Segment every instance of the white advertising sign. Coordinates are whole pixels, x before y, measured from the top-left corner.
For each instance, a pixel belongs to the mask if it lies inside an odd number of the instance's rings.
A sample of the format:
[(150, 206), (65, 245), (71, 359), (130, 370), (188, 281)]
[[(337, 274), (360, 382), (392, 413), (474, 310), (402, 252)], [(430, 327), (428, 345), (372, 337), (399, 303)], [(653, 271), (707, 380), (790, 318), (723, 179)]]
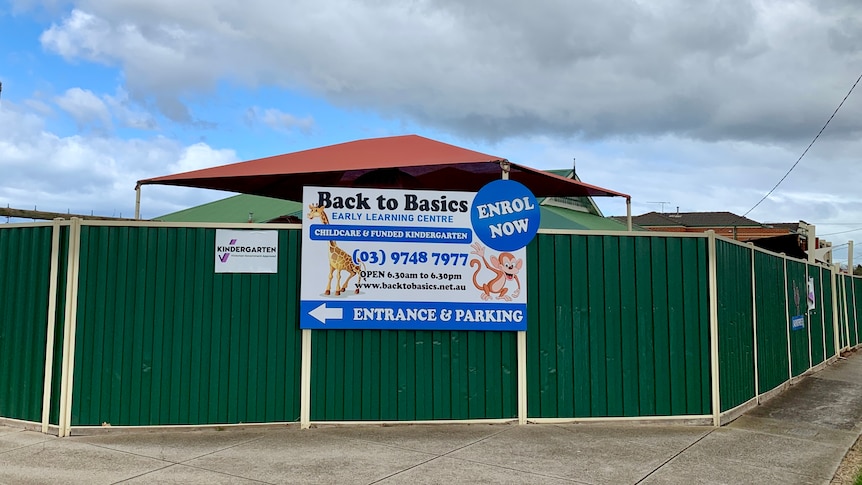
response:
[(538, 226), (538, 205), (532, 196), (516, 197), (476, 205), (477, 193), (361, 188), (305, 187), (303, 201), (304, 208), (301, 283), (301, 328), (525, 330), (526, 326), (526, 246)]
[(215, 273), (278, 273), (278, 232), (271, 230), (239, 230), (217, 229), (215, 241)]

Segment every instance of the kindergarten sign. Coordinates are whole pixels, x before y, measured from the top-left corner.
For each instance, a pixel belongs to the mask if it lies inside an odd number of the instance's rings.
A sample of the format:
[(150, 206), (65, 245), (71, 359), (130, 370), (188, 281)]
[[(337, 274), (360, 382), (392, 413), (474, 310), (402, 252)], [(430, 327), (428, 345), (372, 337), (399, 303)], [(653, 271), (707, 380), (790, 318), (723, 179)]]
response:
[(278, 231), (264, 230), (237, 230), (217, 229), (215, 239), (215, 273), (277, 273), (278, 267)]
[(301, 283), (301, 328), (368, 329), (526, 330), (526, 245), (534, 236), (539, 226), (538, 203), (526, 187), (516, 182), (482, 189), (479, 193), (357, 188), (305, 187), (303, 199), (304, 208)]

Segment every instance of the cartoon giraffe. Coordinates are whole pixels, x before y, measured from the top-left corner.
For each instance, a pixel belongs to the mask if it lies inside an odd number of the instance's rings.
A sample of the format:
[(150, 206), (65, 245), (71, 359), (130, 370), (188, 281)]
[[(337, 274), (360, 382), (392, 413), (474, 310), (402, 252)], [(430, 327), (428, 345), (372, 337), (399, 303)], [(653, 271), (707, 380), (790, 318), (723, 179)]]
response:
[[(350, 254), (338, 247), (334, 240), (329, 240), (329, 276), (327, 285), (325, 295), (330, 295), (331, 289), (331, 283), (334, 272), (336, 276), (336, 284), (335, 295), (337, 296), (346, 290), (350, 280), (357, 275), (357, 287), (354, 293), (359, 294), (358, 284), (361, 280), (361, 267), (354, 262)], [(324, 208), (316, 204), (310, 204), (308, 216), (309, 219), (319, 218), (323, 224), (330, 224), (328, 217), (324, 211)], [(342, 287), (341, 285), (341, 271), (346, 271), (350, 274)]]

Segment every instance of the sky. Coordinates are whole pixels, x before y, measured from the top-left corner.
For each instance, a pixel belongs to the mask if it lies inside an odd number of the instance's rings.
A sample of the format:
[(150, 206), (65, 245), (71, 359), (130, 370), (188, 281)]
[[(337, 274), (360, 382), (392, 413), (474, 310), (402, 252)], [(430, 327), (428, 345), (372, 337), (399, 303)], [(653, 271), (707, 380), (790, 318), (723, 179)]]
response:
[[(634, 215), (654, 211), (730, 211), (741, 215), (752, 209), (796, 162), (862, 74), (862, 4), (856, 0), (536, 0), (457, 1), (447, 0), (183, 0), (5, 0), (0, 6), (0, 207), (130, 217), (134, 214), (136, 180), (366, 138), (414, 133), (541, 169), (575, 168), (582, 181), (631, 195)], [(814, 145), (772, 194), (747, 215), (758, 222), (808, 222), (835, 245), (862, 238), (862, 180), (857, 169), (862, 151), (862, 89), (851, 93)], [(141, 217), (151, 218), (229, 195), (223, 192), (149, 185), (142, 190)], [(605, 216), (625, 214), (624, 199), (596, 199)], [(835, 251), (835, 260), (847, 260), (845, 245)], [(861, 243), (853, 260), (862, 261)]]

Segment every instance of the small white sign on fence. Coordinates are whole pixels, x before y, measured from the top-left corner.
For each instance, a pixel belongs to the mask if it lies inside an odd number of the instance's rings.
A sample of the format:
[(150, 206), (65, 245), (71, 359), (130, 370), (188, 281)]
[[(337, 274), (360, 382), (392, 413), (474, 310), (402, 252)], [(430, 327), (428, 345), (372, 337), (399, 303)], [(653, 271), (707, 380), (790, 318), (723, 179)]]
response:
[(273, 230), (237, 230), (217, 229), (215, 241), (215, 273), (278, 273), (278, 232)]
[(808, 311), (815, 310), (816, 306), (815, 285), (813, 277), (809, 277), (807, 281), (807, 307)]

